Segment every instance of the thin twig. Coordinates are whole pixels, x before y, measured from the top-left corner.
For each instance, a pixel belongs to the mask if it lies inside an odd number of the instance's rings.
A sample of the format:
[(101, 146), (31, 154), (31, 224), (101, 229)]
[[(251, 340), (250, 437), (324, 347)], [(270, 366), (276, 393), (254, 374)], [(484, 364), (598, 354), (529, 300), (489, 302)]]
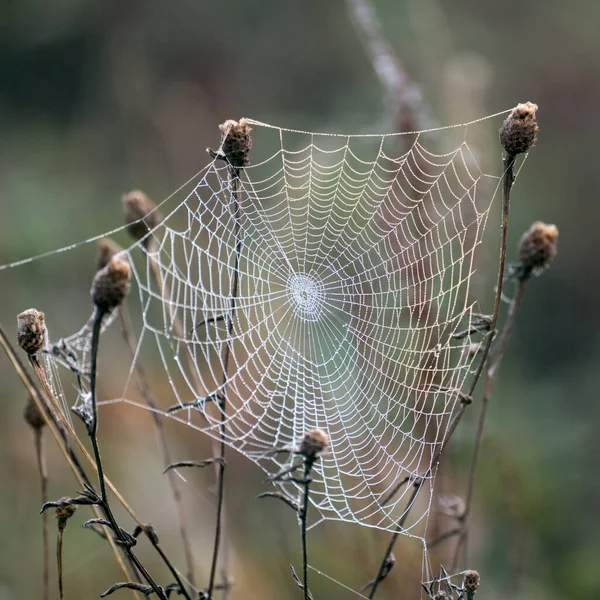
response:
[(100, 506), (110, 524), (114, 533), (121, 542), (128, 556), (142, 576), (161, 600), (168, 600), (163, 590), (154, 580), (132, 550), (129, 542), (118, 525), (110, 507), (107, 495), (106, 484), (97, 436), (98, 424), (98, 416), (96, 394), (97, 364), (99, 340), (102, 322), (106, 312), (97, 307), (92, 330), (90, 388), (92, 414), (88, 431), (95, 459), (100, 489)]
[[(214, 585), (222, 531), (222, 518), (224, 499), (224, 480), (226, 464), (225, 457), (226, 447), (225, 442), (227, 398), (228, 367), (232, 349), (232, 337), (239, 282), (239, 270), (242, 244), (241, 233), (241, 199), (240, 170), (230, 166), (230, 184), (234, 210), (236, 252), (229, 312), (226, 317), (227, 325), (227, 336), (222, 363), (223, 368), (222, 394), (219, 402), (221, 411), (220, 424), (220, 435), (217, 492), (217, 506), (216, 525), (212, 560), (207, 594), (209, 600), (212, 600), (212, 594)], [(224, 597), (227, 597), (228, 570), (225, 559), (223, 570)]]
[(411, 508), (423, 484), (424, 479), (421, 479), (415, 482), (413, 491), (409, 499), (406, 509), (400, 518), (392, 535), (389, 542), (378, 572), (372, 583), (372, 586), (368, 598), (372, 600), (374, 597), (379, 585), (385, 578), (384, 574), (388, 568), (389, 560), (398, 537), (402, 531)]
[[(163, 422), (157, 411), (157, 404), (151, 390), (141, 360), (134, 360), (141, 394), (151, 409), (151, 413), (161, 452), (164, 466), (168, 468), (172, 462)], [(180, 535), (182, 541), (187, 567), (187, 578), (192, 588), (195, 588), (195, 582), (194, 563), (190, 540), (187, 531), (186, 517), (182, 502), (181, 493), (177, 481), (175, 472), (166, 469), (167, 477), (176, 510)], [(118, 308), (122, 326), (123, 337), (134, 358), (136, 353), (135, 349), (136, 345), (135, 335), (133, 331), (126, 306), (123, 304)], [(182, 590), (187, 599), (190, 600), (186, 590)]]
[[(40, 480), (42, 506), (48, 501), (48, 477), (44, 458), (43, 437), (43, 428), (36, 428), (34, 431), (34, 442)], [(50, 569), (49, 548), (48, 518), (45, 512), (42, 516), (43, 548), (43, 596), (44, 600), (48, 600), (49, 596), (49, 573)]]
[(475, 479), (482, 442), (488, 407), (496, 377), (502, 362), (525, 292), (527, 280), (522, 278), (518, 284), (514, 300), (512, 301), (507, 319), (502, 331), (497, 350), (486, 373), (481, 410), (479, 416), (476, 437), (472, 455), (464, 510), (460, 517), (461, 525), (456, 534), (459, 538), (455, 551), (452, 566), (453, 572), (457, 568), (461, 549), (464, 544), (468, 526), (468, 518), (471, 510)]
[[(507, 155), (504, 159), (504, 172), (503, 181), (501, 235), (500, 255), (493, 314), (491, 319), (490, 332), (483, 346), (481, 360), (475, 372), (468, 393), (464, 396), (469, 399), (473, 394), (487, 361), (497, 324), (502, 296), (506, 258), (508, 230), (510, 207), (510, 195), (514, 179), (515, 155)], [(467, 403), (461, 402), (460, 408), (450, 423), (444, 441), (437, 450), (428, 469), (413, 493), (408, 506), (391, 538), (377, 575), (369, 599), (373, 598), (388, 559), (393, 549), (403, 525), (424, 480), (430, 476), (437, 467), (442, 454), (466, 411)]]
[(311, 484), (310, 474), (312, 463), (307, 456), (304, 460), (304, 471), (303, 498), (300, 516), (301, 528), (302, 560), (303, 558), (303, 584), (304, 600), (309, 600), (310, 595), (308, 585), (308, 557), (306, 533), (309, 502), (310, 482)]

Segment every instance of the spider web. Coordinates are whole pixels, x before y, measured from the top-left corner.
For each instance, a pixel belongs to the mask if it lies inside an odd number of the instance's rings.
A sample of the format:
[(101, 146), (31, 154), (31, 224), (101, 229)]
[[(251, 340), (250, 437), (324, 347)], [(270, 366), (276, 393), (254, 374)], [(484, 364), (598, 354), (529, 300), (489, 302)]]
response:
[[(293, 464), (293, 451), (306, 431), (318, 427), (328, 434), (331, 445), (312, 469), (311, 500), (321, 520), (333, 519), (393, 530), (402, 514), (412, 509), (401, 533), (423, 539), (431, 502), (436, 466), (432, 461), (445, 439), (449, 424), (467, 390), (479, 360), (468, 333), (479, 321), (470, 284), (475, 268), (475, 250), (480, 243), (500, 178), (480, 171), (467, 138), (473, 124), (402, 135), (351, 135), (319, 134), (286, 129), (248, 120), (253, 129), (252, 164), (233, 182), (228, 166), (216, 159), (203, 168), (186, 197), (173, 196), (159, 206), (160, 224), (150, 232), (151, 243), (138, 242), (123, 252), (132, 266), (132, 291), (128, 303), (132, 313), (139, 302), (137, 348), (121, 397), (106, 402), (124, 402), (149, 410), (134, 388), (135, 368), (144, 347), (154, 347), (173, 396), (161, 399), (160, 415), (182, 421), (237, 450), (272, 476)], [(54, 359), (78, 373), (81, 387), (76, 407), (83, 415), (89, 410), (86, 377), (89, 366), (91, 320), (81, 330), (52, 346)], [(292, 482), (273, 483), (290, 499), (298, 500), (299, 488)], [(407, 505), (415, 483), (422, 487), (415, 501)], [(224, 409), (214, 400), (225, 397)]]

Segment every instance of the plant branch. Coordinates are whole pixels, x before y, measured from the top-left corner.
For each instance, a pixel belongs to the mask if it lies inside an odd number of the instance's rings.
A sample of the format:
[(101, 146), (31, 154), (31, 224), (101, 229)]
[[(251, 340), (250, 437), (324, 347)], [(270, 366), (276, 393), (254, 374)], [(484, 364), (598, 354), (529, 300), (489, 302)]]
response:
[[(36, 457), (40, 479), (41, 495), (42, 505), (48, 501), (48, 477), (44, 458), (43, 437), (43, 428), (38, 428), (34, 430), (34, 441)], [(43, 599), (48, 600), (49, 596), (49, 572), (50, 568), (49, 549), (48, 518), (45, 512), (42, 516), (43, 550)]]
[(90, 386), (92, 413), (88, 431), (94, 454), (100, 489), (100, 506), (108, 521), (115, 535), (121, 543), (127, 555), (140, 573), (161, 600), (168, 600), (163, 590), (154, 580), (132, 550), (130, 541), (125, 536), (122, 530), (118, 525), (109, 505), (103, 468), (97, 436), (98, 424), (98, 416), (96, 394), (97, 364), (99, 340), (102, 322), (106, 313), (97, 306), (94, 320), (92, 333), (91, 354), (91, 363)]
[[(472, 380), (468, 393), (464, 395), (465, 399), (471, 397), (486, 365), (497, 325), (502, 296), (506, 258), (510, 205), (510, 196), (514, 180), (515, 155), (508, 154), (503, 160), (504, 168), (503, 181), (500, 254), (493, 313), (489, 333), (483, 347), (481, 359)], [(458, 411), (450, 423), (447, 434), (443, 442), (433, 456), (431, 464), (420, 481), (412, 495), (407, 509), (392, 536), (369, 596), (369, 600), (373, 598), (385, 568), (385, 564), (392, 552), (403, 525), (425, 478), (429, 477), (437, 467), (442, 454), (466, 411), (467, 403), (463, 401)], [(387, 501), (392, 500), (388, 494)]]
[(455, 570), (458, 564), (460, 552), (465, 542), (468, 526), (468, 518), (471, 510), (475, 479), (483, 437), (487, 411), (494, 384), (516, 321), (517, 315), (524, 296), (527, 280), (522, 278), (518, 284), (515, 296), (511, 304), (508, 316), (502, 331), (497, 350), (486, 373), (481, 410), (479, 416), (476, 437), (472, 455), (464, 510), (460, 518), (461, 525), (455, 533), (459, 538), (454, 554), (452, 570)]
[[(233, 345), (232, 337), (234, 325), (234, 318), (238, 293), (239, 279), (239, 270), (242, 244), (241, 233), (241, 199), (240, 170), (230, 166), (230, 186), (234, 209), (235, 233), (236, 246), (234, 270), (229, 312), (226, 317), (227, 325), (227, 336), (222, 363), (223, 367), (222, 393), (219, 399), (219, 403), (221, 411), (220, 424), (220, 438), (218, 460), (217, 505), (216, 526), (212, 560), (207, 594), (208, 600), (212, 600), (212, 594), (214, 586), (222, 529), (222, 518), (224, 499), (224, 480), (226, 464), (225, 457), (226, 448), (225, 437), (227, 398), (228, 367)], [(227, 596), (228, 582), (228, 570), (225, 565), (223, 574), (224, 596)]]
[[(162, 457), (166, 470), (168, 482), (176, 509), (180, 536), (182, 540), (187, 567), (187, 577), (191, 587), (195, 589), (194, 563), (190, 540), (187, 531), (187, 524), (180, 491), (177, 482), (175, 473), (167, 468), (172, 462), (163, 422), (157, 411), (157, 404), (150, 388), (142, 363), (139, 359), (134, 361), (141, 394), (151, 409), (151, 413), (161, 452)], [(131, 354), (135, 358), (136, 341), (126, 306), (122, 304), (119, 308), (119, 313), (122, 325), (123, 336)], [(186, 598), (191, 600), (186, 590), (182, 590)]]

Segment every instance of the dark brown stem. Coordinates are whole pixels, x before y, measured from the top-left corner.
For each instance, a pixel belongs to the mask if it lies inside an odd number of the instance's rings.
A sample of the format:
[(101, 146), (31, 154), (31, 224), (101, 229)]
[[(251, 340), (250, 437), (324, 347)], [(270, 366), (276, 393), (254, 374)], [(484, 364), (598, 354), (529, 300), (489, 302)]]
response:
[(452, 570), (456, 570), (461, 550), (465, 542), (468, 525), (468, 518), (471, 510), (475, 479), (483, 437), (488, 405), (491, 398), (493, 387), (515, 324), (518, 312), (524, 296), (527, 280), (522, 278), (518, 284), (515, 296), (511, 304), (508, 316), (502, 331), (497, 350), (486, 373), (481, 410), (479, 416), (476, 437), (471, 462), (464, 510), (460, 518), (461, 526), (456, 533), (459, 538), (454, 554)]
[(161, 600), (168, 600), (162, 588), (154, 580), (132, 550), (128, 540), (123, 534), (113, 514), (108, 501), (104, 471), (97, 437), (98, 423), (98, 416), (96, 394), (97, 364), (99, 340), (102, 322), (107, 313), (97, 308), (95, 314), (92, 332), (91, 355), (90, 389), (92, 413), (88, 431), (96, 464), (101, 498), (100, 506), (110, 524), (114, 534), (122, 544), (127, 555), (135, 567)]
[(301, 530), (301, 537), (303, 568), (303, 586), (304, 600), (309, 600), (310, 596), (308, 585), (308, 555), (306, 531), (307, 527), (307, 518), (309, 505), (310, 479), (310, 473), (312, 466), (312, 461), (305, 457), (304, 466), (304, 480), (303, 489), (304, 487), (303, 500), (300, 514)]
[[(135, 368), (138, 378), (140, 391), (149, 406), (160, 447), (164, 466), (168, 467), (172, 462), (163, 422), (157, 411), (157, 404), (151, 390), (141, 361), (139, 359), (135, 361)], [(166, 474), (176, 510), (178, 521), (180, 536), (182, 540), (187, 567), (187, 577), (191, 587), (195, 589), (194, 563), (190, 540), (187, 531), (187, 524), (180, 491), (176, 479), (176, 475), (172, 470), (168, 470)], [(133, 357), (135, 357), (136, 342), (126, 306), (121, 304), (119, 311), (124, 339)], [(192, 600), (184, 587), (182, 591), (187, 600)]]
[[(224, 499), (224, 480), (226, 464), (225, 457), (226, 448), (225, 437), (227, 398), (228, 367), (233, 345), (232, 337), (234, 325), (234, 318), (238, 293), (239, 279), (239, 269), (242, 245), (241, 232), (241, 189), (238, 169), (230, 167), (230, 180), (231, 192), (234, 208), (236, 252), (229, 314), (224, 318), (227, 322), (227, 336), (222, 363), (223, 369), (222, 391), (219, 402), (221, 411), (220, 424), (220, 435), (217, 492), (217, 509), (215, 535), (208, 589), (208, 599), (212, 600), (212, 593), (214, 588), (216, 569), (218, 561), (222, 528), (222, 518)], [(228, 570), (225, 565), (223, 571), (224, 597), (228, 596)]]
[[(497, 325), (502, 296), (506, 258), (509, 217), (510, 211), (510, 195), (514, 179), (515, 155), (507, 155), (503, 162), (504, 166), (502, 204), (501, 239), (499, 265), (498, 270), (493, 314), (490, 328), (491, 332), (484, 345), (480, 362), (474, 375), (468, 392), (464, 397), (471, 397), (480, 378), (487, 361)], [(429, 477), (437, 467), (442, 454), (466, 411), (467, 404), (463, 402), (450, 424), (444, 441), (433, 456), (430, 469), (428, 469), (413, 493), (408, 506), (392, 536), (369, 596), (370, 600), (374, 597), (375, 592), (381, 579), (381, 575), (385, 570), (385, 565), (394, 547), (405, 520), (425, 478)]]
[(57, 536), (57, 562), (58, 580), (59, 596), (60, 600), (63, 600), (64, 596), (63, 587), (63, 578), (62, 555), (63, 541), (64, 531), (64, 527), (59, 526)]
[(378, 572), (372, 584), (368, 598), (371, 600), (373, 599), (380, 583), (385, 579), (384, 573), (388, 570), (389, 560), (398, 537), (402, 531), (411, 508), (423, 484), (423, 478), (414, 484), (414, 488), (407, 505), (406, 509), (399, 520), (389, 542)]
[[(38, 428), (34, 430), (34, 442), (40, 480), (42, 506), (48, 501), (48, 477), (45, 465), (43, 443), (43, 429)], [(48, 518), (45, 512), (42, 516), (43, 550), (43, 596), (44, 600), (48, 600), (49, 596), (49, 573), (50, 569), (48, 523)]]

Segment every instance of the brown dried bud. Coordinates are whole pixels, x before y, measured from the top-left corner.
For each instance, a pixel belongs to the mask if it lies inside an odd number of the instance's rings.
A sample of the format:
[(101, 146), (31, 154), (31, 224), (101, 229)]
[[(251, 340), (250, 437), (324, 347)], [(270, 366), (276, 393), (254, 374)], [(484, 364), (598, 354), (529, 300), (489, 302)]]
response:
[(37, 405), (31, 396), (29, 396), (25, 406), (23, 416), (25, 420), (32, 429), (36, 430), (40, 430), (46, 425), (46, 421), (43, 415), (39, 409)]
[[(62, 530), (66, 527), (67, 521), (72, 517), (76, 510), (76, 505), (66, 505), (68, 506), (60, 507), (56, 508), (56, 517), (58, 521), (58, 528)], [(67, 497), (63, 497), (59, 499), (59, 502), (64, 502), (70, 499)]]
[(238, 122), (229, 119), (219, 126), (220, 130), (224, 133), (221, 143), (221, 151), (231, 166), (238, 169), (248, 166), (249, 162), (249, 155), (252, 145), (252, 140), (250, 134), (250, 128), (246, 120), (243, 118)]
[(313, 459), (329, 446), (329, 439), (326, 433), (321, 429), (316, 428), (307, 432), (300, 444), (298, 452), (305, 457)]
[(469, 570), (464, 573), (463, 586), (464, 590), (471, 593), (475, 592), (479, 588), (480, 584), (480, 575), (477, 571), (473, 570)]
[(532, 275), (538, 275), (544, 270), (550, 266), (557, 253), (558, 228), (554, 225), (549, 225), (538, 221), (533, 224), (528, 231), (524, 233), (520, 241), (519, 248), (519, 253), (521, 264), (521, 279), (527, 279)]
[(160, 222), (160, 216), (153, 201), (143, 192), (138, 190), (134, 190), (123, 196), (122, 201), (125, 212), (125, 218), (128, 232), (138, 241), (143, 240), (142, 244), (147, 248), (151, 242), (152, 236), (147, 234), (157, 227)]
[(513, 109), (500, 130), (500, 141), (505, 151), (512, 156), (526, 152), (533, 146), (539, 129), (536, 118), (537, 105), (529, 102), (523, 104), (519, 104)]
[(104, 238), (98, 242), (98, 249), (96, 265), (98, 271), (105, 267), (113, 256), (121, 252), (122, 248), (110, 238)]
[(18, 323), (17, 337), (18, 343), (21, 348), (30, 355), (34, 355), (44, 346), (46, 334), (46, 329), (44, 319), (44, 314), (34, 309), (28, 309), (17, 316), (17, 325)]
[(101, 312), (108, 312), (120, 305), (129, 292), (130, 286), (131, 269), (129, 263), (124, 259), (114, 255), (110, 260), (106, 267), (97, 272), (92, 282), (91, 295), (94, 303)]

